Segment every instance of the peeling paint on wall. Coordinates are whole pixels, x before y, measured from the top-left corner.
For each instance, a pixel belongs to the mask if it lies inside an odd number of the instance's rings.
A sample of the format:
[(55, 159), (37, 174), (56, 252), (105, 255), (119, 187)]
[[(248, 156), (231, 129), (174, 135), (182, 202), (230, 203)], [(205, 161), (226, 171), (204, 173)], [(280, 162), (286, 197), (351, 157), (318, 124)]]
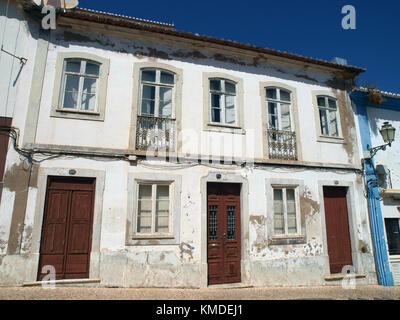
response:
[(182, 242), (179, 246), (180, 252), (180, 256), (182, 260), (186, 260), (191, 261), (193, 258), (193, 251), (195, 248), (191, 245), (188, 243)]
[(256, 250), (256, 253), (259, 253), (268, 247), (267, 237), (266, 232), (266, 220), (265, 216), (257, 216), (253, 215), (249, 217), (250, 223), (255, 229), (256, 233), (256, 240), (252, 243), (251, 248), (252, 251)]
[(300, 195), (300, 203), (301, 211), (302, 215), (305, 215), (301, 218), (304, 219), (305, 218), (308, 224), (315, 223), (316, 221), (316, 216), (320, 211), (320, 204), (316, 201), (312, 199), (312, 194), (310, 189), (306, 186), (305, 185), (303, 195)]

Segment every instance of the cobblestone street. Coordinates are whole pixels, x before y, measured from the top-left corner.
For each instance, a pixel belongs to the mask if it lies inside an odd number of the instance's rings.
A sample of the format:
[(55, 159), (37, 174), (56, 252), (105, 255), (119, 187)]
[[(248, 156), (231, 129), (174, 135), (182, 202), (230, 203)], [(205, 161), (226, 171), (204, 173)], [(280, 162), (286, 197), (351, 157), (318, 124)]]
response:
[(364, 286), (359, 286), (355, 289), (344, 289), (339, 286), (327, 286), (323, 287), (305, 287), (265, 288), (230, 288), (222, 289), (218, 288), (196, 289), (140, 289), (85, 287), (57, 287), (54, 289), (44, 289), (40, 287), (0, 287), (0, 300), (400, 300), (400, 287)]

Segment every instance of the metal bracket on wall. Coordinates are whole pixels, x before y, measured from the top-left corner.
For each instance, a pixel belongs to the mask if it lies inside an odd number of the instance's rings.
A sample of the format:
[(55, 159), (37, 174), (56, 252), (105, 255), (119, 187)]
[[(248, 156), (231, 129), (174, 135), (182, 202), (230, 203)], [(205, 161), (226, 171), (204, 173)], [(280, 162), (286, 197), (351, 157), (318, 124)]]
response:
[(20, 60), (20, 62), (24, 65), (26, 64), (28, 60), (26, 58), (20, 57), (17, 56), (5, 50), (4, 49), (2, 45), (1, 50), (3, 52), (4, 52), (9, 55), (19, 60)]

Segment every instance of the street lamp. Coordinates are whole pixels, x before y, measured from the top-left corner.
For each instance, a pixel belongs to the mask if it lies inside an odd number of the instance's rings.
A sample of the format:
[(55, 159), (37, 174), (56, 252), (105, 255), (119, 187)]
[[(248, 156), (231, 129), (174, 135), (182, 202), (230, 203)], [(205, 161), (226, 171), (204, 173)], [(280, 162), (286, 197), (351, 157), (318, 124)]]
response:
[(368, 144), (367, 147), (370, 153), (372, 159), (380, 149), (381, 150), (385, 151), (388, 145), (390, 147), (395, 138), (395, 133), (396, 129), (388, 122), (384, 122), (384, 123), (381, 129), (380, 128), (380, 133), (385, 143), (386, 144), (377, 147), (371, 148)]

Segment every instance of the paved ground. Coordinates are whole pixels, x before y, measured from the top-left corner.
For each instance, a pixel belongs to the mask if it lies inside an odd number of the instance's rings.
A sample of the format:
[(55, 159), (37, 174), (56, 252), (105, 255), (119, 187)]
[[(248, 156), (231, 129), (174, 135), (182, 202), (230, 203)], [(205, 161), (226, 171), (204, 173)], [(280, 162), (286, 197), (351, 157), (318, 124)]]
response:
[(0, 300), (396, 300), (400, 301), (400, 287), (364, 286), (359, 286), (355, 289), (346, 290), (341, 287), (326, 287), (297, 287), (275, 288), (252, 288), (222, 289), (218, 288), (196, 289), (134, 289), (112, 288), (86, 287), (57, 287), (54, 289), (44, 289), (40, 287), (0, 287)]

